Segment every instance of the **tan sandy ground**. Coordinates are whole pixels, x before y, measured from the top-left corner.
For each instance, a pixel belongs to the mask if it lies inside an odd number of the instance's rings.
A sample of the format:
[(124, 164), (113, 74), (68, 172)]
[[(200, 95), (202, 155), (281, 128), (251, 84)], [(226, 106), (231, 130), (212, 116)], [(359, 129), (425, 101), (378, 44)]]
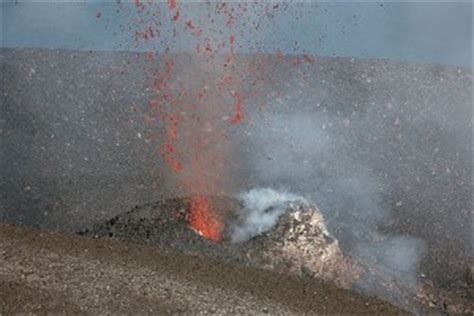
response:
[(381, 300), (337, 288), (328, 284), (310, 282), (257, 270), (205, 261), (198, 258), (160, 251), (155, 248), (103, 239), (99, 239), (27, 229), (0, 223), (0, 315), (8, 315), (18, 313), (36, 313), (101, 314), (110, 313), (143, 314), (147, 313), (160, 314), (260, 314), (264, 313), (277, 314), (346, 314), (350, 313), (389, 314), (404, 314), (400, 310)]

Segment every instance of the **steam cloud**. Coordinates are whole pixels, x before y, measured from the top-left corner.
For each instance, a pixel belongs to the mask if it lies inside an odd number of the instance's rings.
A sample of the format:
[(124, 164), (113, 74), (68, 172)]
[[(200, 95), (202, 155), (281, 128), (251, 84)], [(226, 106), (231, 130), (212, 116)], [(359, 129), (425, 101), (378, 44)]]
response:
[(242, 217), (242, 222), (234, 225), (231, 229), (232, 231), (231, 238), (233, 242), (244, 242), (255, 236), (263, 233), (271, 229), (276, 223), (279, 217), (296, 204), (309, 204), (303, 197), (285, 192), (279, 192), (269, 188), (256, 188), (246, 192), (241, 193), (239, 197), (243, 204)]

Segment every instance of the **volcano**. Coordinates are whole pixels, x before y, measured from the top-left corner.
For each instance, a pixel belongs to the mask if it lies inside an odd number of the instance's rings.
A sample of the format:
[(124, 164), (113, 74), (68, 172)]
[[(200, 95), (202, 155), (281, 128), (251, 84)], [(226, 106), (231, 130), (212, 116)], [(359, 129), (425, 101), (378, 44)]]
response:
[[(238, 198), (213, 196), (193, 196), (195, 197), (171, 199), (137, 207), (130, 211), (78, 233), (98, 237), (106, 237), (148, 244), (154, 244), (166, 250), (176, 251), (225, 262), (231, 262), (288, 274), (331, 281), (345, 288), (349, 288), (358, 278), (361, 270), (341, 253), (337, 240), (328, 233), (322, 216), (317, 208), (301, 204), (289, 206), (278, 219), (274, 227), (243, 242), (235, 242), (234, 235), (237, 227), (241, 227), (245, 222), (245, 211), (243, 203)], [(273, 208), (265, 209), (266, 215), (278, 211)]]
[[(416, 306), (417, 311), (432, 311), (439, 304), (448, 305), (453, 311), (464, 312), (469, 304), (465, 297), (460, 296), (454, 297), (453, 294), (434, 286), (429, 280), (425, 280), (412, 297), (406, 293), (404, 287), (395, 280), (387, 277), (386, 273), (375, 266), (364, 266), (357, 259), (343, 253), (338, 240), (328, 232), (323, 216), (316, 206), (303, 203), (287, 204), (271, 228), (244, 241), (235, 239), (235, 231), (246, 223), (246, 209), (242, 199), (226, 196), (199, 196), (169, 199), (138, 206), (123, 214), (116, 216), (105, 222), (94, 225), (90, 229), (81, 230), (77, 234), (92, 236), (96, 238), (110, 238), (142, 244), (155, 245), (162, 250), (173, 253), (178, 252), (217, 262), (236, 264), (298, 277), (309, 280), (321, 280), (348, 289), (358, 289), (362, 283), (368, 284), (379, 293), (383, 293), (389, 299), (405, 306)], [(279, 211), (272, 206), (263, 211), (267, 216)]]

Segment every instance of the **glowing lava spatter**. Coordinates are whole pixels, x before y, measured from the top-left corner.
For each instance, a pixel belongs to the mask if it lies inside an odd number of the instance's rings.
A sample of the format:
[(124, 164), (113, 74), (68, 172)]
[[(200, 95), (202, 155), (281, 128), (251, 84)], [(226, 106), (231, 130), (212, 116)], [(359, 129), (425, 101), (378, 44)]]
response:
[[(143, 120), (151, 130), (152, 140), (156, 140), (159, 148), (159, 153), (170, 169), (175, 172), (178, 185), (193, 197), (188, 212), (187, 221), (191, 227), (204, 237), (213, 240), (221, 240), (224, 227), (224, 222), (210, 199), (198, 194), (217, 194), (223, 191), (223, 178), (232, 178), (232, 166), (228, 162), (231, 149), (228, 141), (229, 129), (235, 129), (237, 125), (243, 125), (251, 112), (247, 107), (246, 101), (252, 96), (248, 91), (243, 91), (244, 87), (250, 86), (254, 94), (264, 91), (260, 86), (270, 78), (263, 69), (263, 65), (259, 64), (248, 71), (241, 72), (236, 66), (242, 64), (237, 55), (238, 44), (242, 42), (240, 33), (236, 33), (239, 20), (246, 19), (245, 24), (250, 25), (272, 15), (270, 11), (279, 8), (273, 4), (261, 2), (224, 3), (208, 1), (199, 4), (200, 8), (196, 9), (197, 5), (176, 0), (159, 1), (151, 0), (133, 0), (134, 5), (138, 18), (132, 31), (135, 46), (144, 45), (150, 50), (145, 54), (146, 70), (151, 79), (150, 86), (153, 95), (149, 101), (147, 112), (143, 114)], [(192, 78), (203, 78), (202, 82), (190, 82), (179, 79), (187, 77), (186, 73), (178, 74), (179, 65), (173, 52), (173, 45), (190, 40), (189, 34), (194, 42), (196, 60), (206, 64), (194, 64)], [(198, 14), (203, 7), (207, 11), (207, 15)], [(164, 53), (154, 54), (157, 47)], [(223, 54), (225, 58), (220, 61), (218, 56)]]
[(240, 123), (243, 119), (243, 109), (242, 111), (243, 100), (240, 94), (236, 94), (235, 97), (235, 115), (231, 122), (234, 125)]
[(196, 196), (191, 200), (188, 220), (190, 225), (201, 235), (206, 238), (217, 241), (221, 240), (222, 236), (222, 232), (224, 227), (221, 219), (214, 208), (209, 198), (202, 196)]

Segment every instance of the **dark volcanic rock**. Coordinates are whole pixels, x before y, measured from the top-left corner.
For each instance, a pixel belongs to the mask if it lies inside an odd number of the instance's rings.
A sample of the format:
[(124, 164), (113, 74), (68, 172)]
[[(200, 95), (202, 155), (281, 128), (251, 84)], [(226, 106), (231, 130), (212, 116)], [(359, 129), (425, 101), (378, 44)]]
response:
[[(240, 262), (244, 259), (236, 247), (227, 242), (217, 242), (204, 238), (191, 228), (186, 221), (186, 217), (189, 209), (189, 199), (170, 199), (137, 207), (126, 213), (116, 216), (102, 224), (94, 225), (92, 228), (80, 231), (79, 234), (83, 234), (92, 235), (98, 237), (108, 237), (116, 239), (156, 245), (161, 248), (175, 251), (179, 251), (187, 253), (225, 261), (235, 261)], [(238, 204), (237, 200), (229, 198), (214, 198), (215, 206), (221, 206), (219, 210), (229, 210), (221, 212), (228, 214), (232, 211), (235, 211)]]
[(345, 257), (340, 250), (338, 240), (328, 234), (323, 217), (315, 207), (303, 206), (288, 212), (281, 217), (273, 229), (249, 241), (246, 248), (248, 257), (258, 261), (262, 268), (334, 282), (340, 286), (350, 288), (359, 277), (362, 271), (361, 267)]

